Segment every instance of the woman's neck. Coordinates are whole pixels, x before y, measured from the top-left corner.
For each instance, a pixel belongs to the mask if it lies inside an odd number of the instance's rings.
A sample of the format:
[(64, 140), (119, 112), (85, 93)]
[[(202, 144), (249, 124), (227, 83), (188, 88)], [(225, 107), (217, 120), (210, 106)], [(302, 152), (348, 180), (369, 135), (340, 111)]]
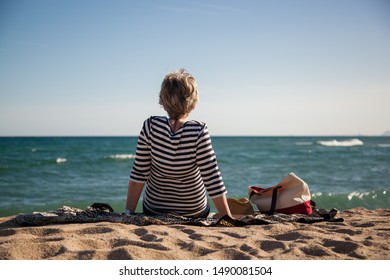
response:
[(172, 131), (175, 132), (187, 121), (188, 116), (184, 116), (182, 117), (178, 118), (180, 119), (176, 119), (170, 118), (169, 120), (169, 124)]

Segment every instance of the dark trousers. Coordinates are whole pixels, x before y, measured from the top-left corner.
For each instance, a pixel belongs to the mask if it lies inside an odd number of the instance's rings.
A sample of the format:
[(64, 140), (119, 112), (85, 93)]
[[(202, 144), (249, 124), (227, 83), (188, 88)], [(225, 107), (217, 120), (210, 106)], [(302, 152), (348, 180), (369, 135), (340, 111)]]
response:
[[(208, 201), (207, 200), (207, 204), (205, 210), (200, 213), (199, 215), (191, 217), (192, 218), (207, 218), (210, 212), (210, 205)], [(159, 215), (147, 209), (147, 206), (146, 208), (144, 203), (143, 205), (143, 210), (144, 214), (151, 216), (152, 216)], [(174, 214), (173, 212), (172, 214)]]

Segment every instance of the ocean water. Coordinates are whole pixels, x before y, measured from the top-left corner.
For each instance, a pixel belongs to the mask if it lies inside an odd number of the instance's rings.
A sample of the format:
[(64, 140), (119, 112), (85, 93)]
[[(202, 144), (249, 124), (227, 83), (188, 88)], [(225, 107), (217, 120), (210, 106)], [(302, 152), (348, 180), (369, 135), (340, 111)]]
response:
[[(248, 186), (253, 185), (268, 187), (274, 186), (286, 176), (289, 172), (293, 172), (308, 183), (313, 199), (320, 208), (344, 210), (355, 207), (364, 207), (369, 209), (390, 208), (390, 137), (213, 137), (212, 140), (224, 181), (228, 189), (228, 196), (238, 198), (247, 196)], [(37, 211), (44, 211), (56, 209), (64, 205), (85, 208), (95, 202), (103, 202), (111, 204), (116, 212), (123, 211), (125, 206), (128, 178), (134, 159), (137, 137), (0, 137), (0, 217)]]

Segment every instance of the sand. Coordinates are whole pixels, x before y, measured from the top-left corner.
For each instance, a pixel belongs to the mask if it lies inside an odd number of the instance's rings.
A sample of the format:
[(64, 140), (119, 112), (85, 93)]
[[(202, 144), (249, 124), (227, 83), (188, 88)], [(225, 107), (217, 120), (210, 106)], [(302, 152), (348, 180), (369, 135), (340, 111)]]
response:
[(207, 227), (180, 225), (156, 225), (140, 226), (106, 222), (79, 224), (64, 224), (33, 227), (20, 227), (12, 223), (10, 217), (0, 219), (0, 260), (45, 260), (49, 259), (64, 260), (124, 260), (128, 259), (141, 260), (254, 260), (258, 259), (275, 260), (351, 260), (355, 259), (364, 260), (390, 260), (390, 209), (369, 210), (362, 208), (354, 208), (340, 213), (339, 217), (345, 218), (343, 222), (323, 222), (311, 224), (305, 224), (294, 222), (265, 225), (254, 225), (242, 227)]

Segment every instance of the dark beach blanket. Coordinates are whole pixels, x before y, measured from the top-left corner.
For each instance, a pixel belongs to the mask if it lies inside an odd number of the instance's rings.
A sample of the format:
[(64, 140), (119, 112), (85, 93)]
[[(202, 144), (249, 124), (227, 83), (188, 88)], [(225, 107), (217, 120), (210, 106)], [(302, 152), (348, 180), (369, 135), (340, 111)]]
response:
[(97, 203), (84, 210), (67, 206), (64, 206), (54, 211), (42, 212), (27, 214), (19, 214), (12, 221), (21, 226), (40, 226), (54, 224), (81, 223), (109, 222), (129, 224), (141, 226), (152, 225), (171, 225), (178, 224), (200, 226), (218, 226), (233, 227), (253, 225), (260, 225), (291, 222), (308, 223), (325, 222), (323, 221), (334, 222), (340, 222), (344, 220), (336, 217), (339, 212), (335, 209), (329, 211), (321, 209), (317, 209), (310, 215), (297, 214), (289, 215), (277, 213), (271, 215), (256, 213), (254, 215), (246, 216), (239, 220), (234, 220), (226, 216), (219, 219), (211, 218), (202, 218), (196, 219), (167, 214), (159, 216), (148, 216), (144, 214), (123, 215), (115, 212), (109, 205)]

